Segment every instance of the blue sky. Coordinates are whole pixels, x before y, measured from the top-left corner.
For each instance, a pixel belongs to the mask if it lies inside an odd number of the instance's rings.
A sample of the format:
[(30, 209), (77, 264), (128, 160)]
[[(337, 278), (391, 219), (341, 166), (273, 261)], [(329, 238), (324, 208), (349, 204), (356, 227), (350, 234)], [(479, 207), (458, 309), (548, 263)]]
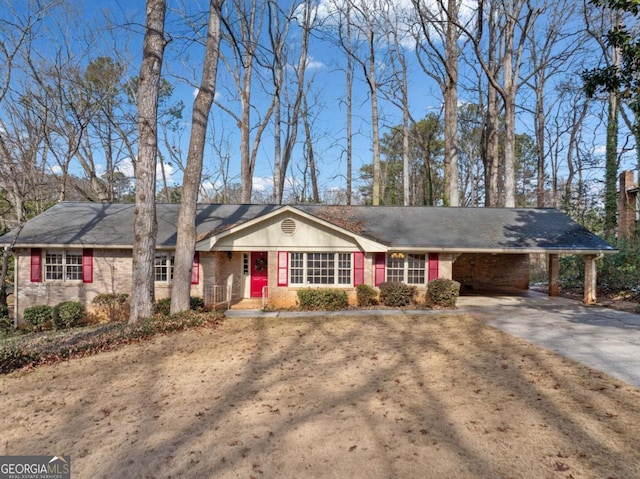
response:
[[(319, 100), (318, 106), (314, 111), (314, 134), (317, 140), (315, 151), (322, 189), (345, 187), (346, 161), (344, 155), (346, 128), (344, 54), (333, 44), (314, 35), (310, 47), (310, 58), (307, 78), (314, 77), (313, 90)], [(71, 12), (67, 28), (73, 29), (78, 36), (83, 30), (97, 32), (92, 19), (97, 18), (98, 25), (103, 11), (108, 11), (111, 18), (120, 26), (100, 33), (91, 50), (86, 53), (87, 61), (102, 55), (118, 55), (129, 61), (129, 73), (136, 76), (139, 70), (144, 19), (144, 1), (126, 2), (122, 0), (92, 0), (74, 4), (81, 12)], [(177, 10), (184, 3), (192, 10), (206, 11), (207, 2), (201, 0), (169, 1), (169, 12), (166, 29), (174, 38), (166, 50), (164, 71), (167, 79), (175, 85), (175, 100), (181, 100), (185, 103), (184, 130), (178, 143), (186, 156), (191, 105), (194, 97), (194, 86), (183, 81), (183, 77), (193, 77), (197, 83), (201, 50), (193, 46), (186, 49), (179, 39)], [(368, 92), (360, 67), (356, 67), (356, 76), (354, 82), (354, 181), (358, 179), (358, 168), (372, 161), (371, 144), (371, 112)], [(439, 88), (421, 69), (415, 60), (412, 48), (408, 47), (405, 52), (409, 61), (409, 94), (412, 114), (417, 121), (430, 113), (440, 113), (441, 95)], [(223, 133), (228, 142), (224, 151), (230, 158), (232, 180), (239, 181), (239, 139), (237, 127), (231, 117), (215, 106), (212, 111), (212, 126), (218, 138)], [(272, 128), (264, 133), (257, 160), (254, 183), (256, 189), (269, 188), (273, 171), (273, 147)], [(381, 135), (391, 126), (401, 124), (401, 111), (381, 97), (380, 101)], [(218, 98), (231, 106), (235, 100), (225, 67), (221, 62), (219, 67), (218, 86)], [(591, 130), (584, 134), (591, 137), (592, 151), (597, 156), (603, 154), (602, 125), (597, 123), (598, 109), (590, 122)], [(254, 86), (253, 104), (257, 112), (264, 113), (269, 99), (257, 82)], [(518, 133), (532, 134), (530, 115), (521, 110), (518, 114)], [(216, 176), (218, 162), (212, 148), (205, 153), (205, 171)], [(461, 84), (473, 83), (472, 68), (462, 63), (461, 68)], [(289, 174), (291, 181), (298, 181), (301, 175), (296, 167), (302, 161), (298, 148), (293, 167)], [(474, 94), (460, 87), (459, 102), (475, 102)], [(293, 27), (289, 46), (294, 53), (299, 43), (299, 34)], [(523, 104), (531, 101), (530, 94), (524, 92), (520, 99)], [(173, 168), (173, 180), (180, 183), (179, 171)], [(379, 62), (377, 66), (380, 72), (389, 67), (387, 63)], [(328, 10), (327, 0), (321, 0), (321, 9)], [(65, 19), (58, 17), (49, 20), (63, 23)], [(385, 53), (382, 47), (377, 53), (381, 59)], [(625, 164), (632, 164), (636, 159), (625, 159)], [(410, 0), (401, 0), (397, 4), (410, 4)], [(85, 22), (77, 22), (78, 13)], [(301, 128), (298, 135), (300, 141), (303, 137)], [(278, 2), (283, 6), (289, 2)]]

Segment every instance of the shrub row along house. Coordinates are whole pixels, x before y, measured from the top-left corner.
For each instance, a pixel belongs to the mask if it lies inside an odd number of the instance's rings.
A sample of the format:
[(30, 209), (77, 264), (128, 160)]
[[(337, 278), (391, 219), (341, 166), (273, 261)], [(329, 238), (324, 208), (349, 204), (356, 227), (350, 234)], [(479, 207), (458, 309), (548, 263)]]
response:
[[(547, 253), (549, 258), (550, 294), (557, 294), (558, 254), (582, 254), (585, 259), (585, 303), (595, 302), (596, 259), (602, 254), (616, 252), (611, 246), (555, 209), (336, 206), (314, 205), (240, 205), (199, 204), (197, 212), (197, 241), (191, 280), (192, 296), (202, 297), (208, 306), (224, 301), (237, 302), (247, 298), (260, 298), (274, 308), (295, 306), (299, 288), (332, 287), (344, 289), (355, 304), (355, 287), (361, 284), (376, 286), (385, 281), (404, 282), (425, 291), (430, 281), (437, 278), (455, 279), (461, 283), (463, 292), (489, 289), (524, 290), (529, 287), (529, 253)], [(68, 300), (79, 300), (89, 309), (93, 298), (100, 293), (128, 293), (131, 287), (134, 204), (123, 204), (62, 202), (26, 223), (16, 239), (13, 232), (0, 238), (0, 244), (7, 245), (15, 239), (15, 312), (18, 319), (25, 308), (37, 304), (54, 304)], [(179, 204), (157, 204), (158, 235), (155, 262), (155, 288), (157, 299), (170, 295)]]

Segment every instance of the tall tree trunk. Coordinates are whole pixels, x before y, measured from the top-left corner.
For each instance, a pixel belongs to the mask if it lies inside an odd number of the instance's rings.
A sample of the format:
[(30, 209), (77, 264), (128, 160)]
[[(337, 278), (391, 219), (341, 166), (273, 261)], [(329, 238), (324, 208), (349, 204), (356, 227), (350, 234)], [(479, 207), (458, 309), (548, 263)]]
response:
[(537, 148), (537, 170), (536, 193), (536, 203), (537, 207), (541, 208), (545, 206), (545, 171), (546, 167), (545, 162), (545, 141), (544, 134), (546, 123), (546, 119), (544, 107), (544, 94), (543, 81), (541, 80), (535, 91), (536, 96), (535, 117), (535, 133)]
[(134, 324), (152, 315), (154, 307), (154, 263), (157, 227), (155, 200), (157, 141), (157, 119), (159, 84), (165, 45), (164, 32), (164, 25), (166, 6), (165, 0), (146, 0), (146, 16), (147, 20), (138, 90), (138, 114), (139, 148), (135, 175), (136, 179), (135, 212), (132, 272), (132, 282), (130, 324)]
[(303, 97), (303, 113), (302, 115), (305, 132), (305, 141), (306, 157), (310, 174), (312, 190), (313, 202), (316, 203), (320, 202), (318, 183), (313, 144), (312, 128), (309, 119), (309, 111), (306, 93)]
[[(354, 66), (351, 51), (347, 51), (346, 83), (347, 93), (347, 122), (346, 129), (347, 127), (346, 166), (346, 205), (352, 205), (352, 153), (353, 149), (352, 130), (353, 126), (352, 116), (353, 80)], [(350, 0), (346, 2), (346, 35), (349, 48), (351, 44), (351, 28), (350, 7), (351, 3)]]
[(447, 13), (448, 18), (446, 36), (446, 76), (444, 96), (445, 118), (444, 132), (445, 140), (445, 164), (449, 174), (445, 179), (447, 193), (445, 197), (449, 206), (459, 206), (459, 199), (458, 144), (457, 118), (458, 112), (458, 97), (457, 93), (458, 71), (458, 46), (459, 34), (457, 26), (458, 18), (458, 0), (448, 0)]
[(608, 98), (607, 138), (606, 138), (605, 194), (604, 203), (605, 203), (604, 236), (610, 240), (614, 238), (617, 224), (617, 187), (618, 165), (617, 141), (618, 133), (618, 103), (617, 92), (610, 92)]
[(381, 191), (381, 168), (380, 149), (379, 126), (379, 119), (378, 98), (376, 76), (376, 59), (375, 54), (376, 46), (374, 42), (374, 38), (373, 25), (369, 24), (367, 33), (369, 50), (369, 62), (368, 69), (364, 69), (371, 97), (372, 134), (373, 148), (373, 181), (372, 204), (377, 207), (380, 203)]
[(171, 314), (189, 310), (193, 259), (195, 254), (197, 201), (200, 187), (209, 114), (214, 99), (221, 33), (220, 27), (221, 7), (223, 0), (209, 0), (209, 15), (205, 53), (201, 82), (193, 107), (191, 133), (186, 167), (184, 171), (178, 227), (173, 276), (171, 302)]

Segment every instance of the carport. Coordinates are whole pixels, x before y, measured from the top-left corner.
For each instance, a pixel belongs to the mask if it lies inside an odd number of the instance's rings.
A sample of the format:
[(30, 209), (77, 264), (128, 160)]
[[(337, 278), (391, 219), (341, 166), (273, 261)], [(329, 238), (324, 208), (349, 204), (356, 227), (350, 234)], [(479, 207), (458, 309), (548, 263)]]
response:
[(561, 254), (581, 255), (584, 259), (585, 267), (584, 278), (584, 304), (592, 304), (596, 302), (597, 259), (601, 258), (605, 253), (616, 253), (611, 250), (577, 252), (572, 250), (559, 252), (557, 250), (545, 251), (537, 251), (521, 252), (462, 253), (455, 255), (452, 267), (452, 278), (460, 283), (462, 293), (480, 292), (487, 293), (495, 292), (502, 293), (515, 292), (528, 290), (531, 264), (530, 258), (531, 254), (545, 253), (548, 275), (548, 295), (553, 297), (558, 296), (559, 284), (559, 258)]

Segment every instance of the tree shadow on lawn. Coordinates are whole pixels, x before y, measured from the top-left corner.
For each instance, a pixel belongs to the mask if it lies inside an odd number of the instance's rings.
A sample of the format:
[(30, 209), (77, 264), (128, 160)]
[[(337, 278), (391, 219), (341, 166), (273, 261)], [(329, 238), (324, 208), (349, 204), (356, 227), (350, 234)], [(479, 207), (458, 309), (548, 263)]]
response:
[(50, 401), (53, 396), (66, 403), (49, 406), (50, 427), (41, 430), (47, 436), (19, 442), (41, 450), (9, 452), (15, 454), (61, 448), (72, 455), (73, 472), (80, 477), (494, 477), (567, 477), (637, 477), (640, 455), (635, 446), (640, 438), (640, 392), (489, 327), (465, 314), (373, 315), (369, 317), (227, 320), (218, 330), (197, 330), (153, 339), (154, 346), (138, 344), (89, 360), (76, 379), (87, 383), (61, 385), (66, 363), (34, 372), (42, 377), (41, 388), (21, 391), (29, 401)]

